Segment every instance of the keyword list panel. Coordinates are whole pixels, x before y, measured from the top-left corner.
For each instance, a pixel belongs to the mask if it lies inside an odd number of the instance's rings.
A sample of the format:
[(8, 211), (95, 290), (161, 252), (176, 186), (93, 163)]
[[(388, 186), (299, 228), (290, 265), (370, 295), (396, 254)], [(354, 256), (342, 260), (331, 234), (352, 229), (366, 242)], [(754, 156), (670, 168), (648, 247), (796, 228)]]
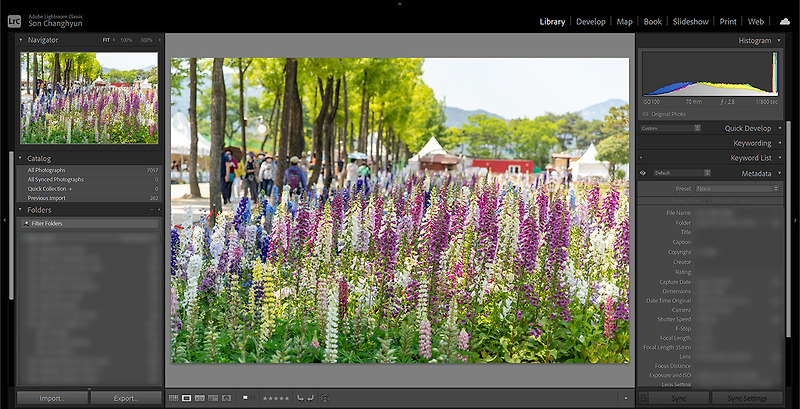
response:
[(700, 405), (751, 404), (783, 404), (785, 348), (786, 224), (786, 156), (790, 123), (784, 121), (783, 71), (789, 68), (784, 60), (782, 34), (723, 34), (706, 37), (642, 35), (637, 38), (637, 88), (639, 108), (635, 119), (635, 145), (637, 253), (637, 403), (642, 405), (675, 404)]

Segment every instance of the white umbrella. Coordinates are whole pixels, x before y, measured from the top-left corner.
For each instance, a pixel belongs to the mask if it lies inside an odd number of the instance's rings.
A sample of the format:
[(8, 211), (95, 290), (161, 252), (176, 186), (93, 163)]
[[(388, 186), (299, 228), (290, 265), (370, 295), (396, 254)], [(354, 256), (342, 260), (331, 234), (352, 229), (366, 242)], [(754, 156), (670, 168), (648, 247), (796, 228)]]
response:
[(367, 155), (363, 153), (359, 152), (353, 152), (349, 154), (348, 157), (354, 159), (358, 159), (362, 160), (367, 159)]

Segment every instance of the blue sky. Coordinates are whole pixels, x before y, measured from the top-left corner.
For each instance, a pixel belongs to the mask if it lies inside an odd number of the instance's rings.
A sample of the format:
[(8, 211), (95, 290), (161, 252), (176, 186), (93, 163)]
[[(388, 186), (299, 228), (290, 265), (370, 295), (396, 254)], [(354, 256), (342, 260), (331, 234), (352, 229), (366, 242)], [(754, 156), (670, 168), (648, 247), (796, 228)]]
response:
[(622, 58), (425, 58), (422, 79), (432, 88), (437, 99), (445, 99), (446, 105), (469, 110), (482, 109), (502, 116), (508, 119), (525, 117), (532, 118), (551, 112), (558, 114), (579, 110), (591, 105), (613, 98), (629, 101), (629, 60)]
[(125, 71), (126, 70), (138, 69), (157, 64), (157, 53), (138, 53), (118, 52), (116, 53), (96, 53), (96, 58), (102, 67), (113, 68)]

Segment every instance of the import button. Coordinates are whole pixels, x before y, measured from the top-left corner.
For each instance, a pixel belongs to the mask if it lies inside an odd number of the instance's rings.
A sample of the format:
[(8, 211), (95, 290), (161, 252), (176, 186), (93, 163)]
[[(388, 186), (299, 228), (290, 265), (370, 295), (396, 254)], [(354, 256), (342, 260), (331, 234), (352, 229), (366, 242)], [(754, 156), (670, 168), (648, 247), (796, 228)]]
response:
[(782, 391), (733, 391), (729, 392), (721, 391), (716, 391), (712, 393), (712, 403), (716, 405), (781, 405), (784, 401)]
[(17, 405), (84, 405), (88, 403), (88, 391), (47, 391), (43, 392), (35, 391), (17, 391)]

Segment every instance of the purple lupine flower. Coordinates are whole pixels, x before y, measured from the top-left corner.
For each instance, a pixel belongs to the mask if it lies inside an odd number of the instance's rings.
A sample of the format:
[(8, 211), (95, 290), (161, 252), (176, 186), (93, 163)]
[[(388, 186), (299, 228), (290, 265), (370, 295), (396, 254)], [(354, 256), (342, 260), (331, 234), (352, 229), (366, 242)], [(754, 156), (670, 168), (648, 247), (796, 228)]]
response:
[(240, 266), (242, 255), (242, 249), (239, 243), (236, 235), (234, 231), (231, 231), (229, 239), (228, 250), (228, 276), (225, 278), (228, 279), (234, 275), (239, 276), (240, 274)]
[(478, 197), (478, 207), (479, 211), (478, 224), (478, 246), (477, 261), (481, 264), (494, 260), (497, 244), (497, 238), (499, 230), (497, 215), (497, 184), (490, 185), (485, 185)]
[(182, 323), (180, 320), (178, 313), (178, 304), (177, 295), (174, 287), (171, 287), (171, 323), (172, 323), (171, 327), (173, 332), (180, 332), (182, 328)]
[(207, 269), (206, 268), (206, 273), (203, 277), (198, 286), (198, 291), (202, 293), (214, 293), (216, 290), (214, 283), (219, 274), (218, 266), (209, 265)]
[(332, 200), (331, 201), (331, 215), (333, 223), (333, 229), (334, 243), (340, 229), (344, 212), (344, 201), (343, 196), (341, 191), (334, 191)]
[(245, 224), (250, 215), (249, 197), (243, 197), (240, 202), (235, 212), (233, 222), (233, 226), (237, 233), (240, 238), (244, 238), (245, 230)]
[(537, 259), (539, 235), (535, 215), (531, 210), (527, 215), (521, 224), (517, 251), (516, 256), (518, 269), (521, 269), (518, 273), (525, 272), (531, 273), (534, 271)]
[[(370, 237), (374, 239), (375, 246), (379, 246), (381, 243), (379, 239), (382, 225), (383, 221), (383, 200), (382, 196), (378, 195), (373, 200), (374, 212), (372, 221), (370, 219), (371, 228)], [(382, 249), (378, 249), (379, 253)]]
[(420, 356), (426, 359), (431, 359), (432, 355), (431, 346), (431, 323), (427, 319), (423, 319), (419, 325), (419, 347), (418, 347)]
[(340, 323), (344, 323), (345, 318), (347, 314), (349, 289), (347, 281), (343, 277), (339, 280), (339, 296), (338, 315)]
[(532, 327), (530, 331), (530, 335), (537, 339), (544, 333), (543, 328), (541, 324), (535, 323), (530, 323), (529, 326), (533, 326)]
[(398, 236), (395, 231), (395, 227), (390, 223), (386, 223), (379, 237), (380, 244), (378, 246), (385, 264), (386, 271), (391, 276), (396, 264), (397, 248), (397, 242)]
[[(311, 220), (311, 216), (309, 206), (305, 200), (301, 200), (295, 213), (294, 238), (292, 243), (292, 247), (299, 250), (303, 248), (304, 245), (313, 245), (313, 235), (315, 235), (318, 218), (314, 217), (313, 223)], [(315, 216), (320, 214), (318, 211)]]
[(411, 217), (413, 231), (418, 231), (423, 214), (424, 198), (421, 188), (421, 185), (416, 185), (414, 189), (412, 196), (412, 200), (411, 207), (409, 212)]
[(570, 300), (566, 290), (561, 284), (560, 280), (556, 280), (555, 287), (550, 289), (550, 301), (552, 304), (552, 309), (550, 313), (550, 320), (555, 319), (560, 316), (564, 322), (568, 322), (572, 320), (572, 312), (569, 308), (569, 304)]
[(600, 190), (599, 185), (593, 184), (592, 188), (587, 191), (585, 201), (585, 206), (588, 210), (590, 214), (594, 214), (599, 208), (600, 202)]
[(629, 294), (629, 290), (625, 290), (625, 298), (621, 297), (618, 301), (615, 306), (615, 310), (613, 316), (614, 319), (620, 319), (624, 321), (629, 321), (629, 311), (628, 304)]
[(171, 230), (171, 275), (175, 276), (179, 268), (177, 261), (177, 254), (179, 250), (180, 240), (179, 235), (177, 231), (174, 227)]
[(567, 250), (569, 243), (569, 219), (568, 210), (562, 198), (555, 198), (551, 204), (550, 214), (548, 220), (548, 229), (546, 233), (546, 242), (550, 244), (550, 249), (547, 262), (547, 270), (548, 278), (562, 269), (563, 265), (567, 259)]
[[(466, 332), (463, 328), (459, 333), (457, 339), (457, 349), (461, 351), (467, 351), (469, 348), (469, 344), (470, 334)], [(464, 355), (459, 354), (459, 358), (466, 363), (468, 359), (468, 357)]]
[(605, 336), (609, 338), (613, 336), (613, 333), (616, 329), (616, 325), (614, 321), (614, 315), (615, 309), (613, 299), (610, 295), (604, 301), (605, 321), (604, 328), (604, 332)]
[(615, 246), (615, 253), (617, 264), (617, 269), (625, 271), (629, 264), (629, 217), (623, 217), (616, 229)]
[(543, 190), (538, 190), (535, 203), (536, 203), (536, 209), (538, 213), (539, 220), (538, 227), (540, 232), (544, 233), (547, 229), (548, 215), (548, 198), (546, 192)]
[(600, 212), (600, 218), (599, 223), (608, 228), (614, 228), (615, 219), (614, 215), (618, 207), (619, 196), (619, 192), (612, 187), (606, 193)]
[(266, 262), (269, 255), (270, 249), (270, 234), (261, 234), (261, 235), (258, 241), (259, 245), (259, 256), (262, 263)]

